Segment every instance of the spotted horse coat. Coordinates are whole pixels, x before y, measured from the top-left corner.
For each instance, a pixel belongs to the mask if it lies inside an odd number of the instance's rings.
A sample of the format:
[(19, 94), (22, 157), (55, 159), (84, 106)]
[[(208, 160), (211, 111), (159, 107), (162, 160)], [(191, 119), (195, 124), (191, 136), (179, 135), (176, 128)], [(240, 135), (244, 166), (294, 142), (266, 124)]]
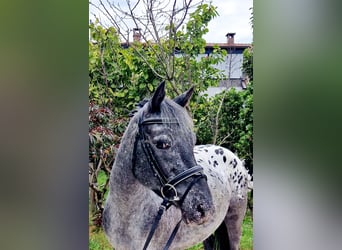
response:
[[(247, 195), (248, 189), (251, 189), (253, 184), (250, 176), (242, 161), (233, 153), (229, 150), (223, 147), (214, 145), (199, 145), (194, 147), (194, 152), (195, 158), (198, 164), (204, 167), (206, 175), (217, 179), (218, 182), (224, 182), (228, 180), (221, 180), (219, 176), (229, 176), (228, 182), (229, 182), (232, 192), (228, 210), (224, 220), (227, 230), (229, 240), (230, 244), (229, 249), (239, 249), (239, 244), (241, 236), (241, 228), (243, 219), (245, 215), (247, 204)], [(217, 173), (222, 173), (218, 175)]]

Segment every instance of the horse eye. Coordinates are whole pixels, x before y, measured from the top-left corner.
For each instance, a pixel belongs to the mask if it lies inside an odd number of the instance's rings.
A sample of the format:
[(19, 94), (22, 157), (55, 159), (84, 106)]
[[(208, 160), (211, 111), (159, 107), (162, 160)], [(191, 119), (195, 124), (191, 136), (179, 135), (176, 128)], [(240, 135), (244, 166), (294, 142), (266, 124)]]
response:
[(171, 147), (170, 143), (163, 141), (159, 141), (156, 143), (156, 147), (160, 149), (167, 149)]

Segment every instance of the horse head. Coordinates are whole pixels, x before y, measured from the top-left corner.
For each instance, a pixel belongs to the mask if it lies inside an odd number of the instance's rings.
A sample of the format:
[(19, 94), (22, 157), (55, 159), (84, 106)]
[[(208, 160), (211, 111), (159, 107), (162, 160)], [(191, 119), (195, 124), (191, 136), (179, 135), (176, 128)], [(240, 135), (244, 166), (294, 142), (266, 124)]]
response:
[(193, 88), (172, 100), (165, 98), (165, 84), (161, 83), (150, 100), (136, 113), (134, 118), (138, 123), (138, 130), (135, 142), (133, 156), (133, 173), (136, 179), (143, 185), (153, 191), (162, 198), (167, 200), (172, 204), (181, 209), (183, 218), (186, 223), (192, 223), (201, 224), (208, 220), (214, 213), (214, 208), (212, 198), (205, 176), (202, 172), (203, 169), (196, 163), (193, 151), (196, 139), (193, 129), (193, 123), (185, 107), (188, 103), (193, 93)]

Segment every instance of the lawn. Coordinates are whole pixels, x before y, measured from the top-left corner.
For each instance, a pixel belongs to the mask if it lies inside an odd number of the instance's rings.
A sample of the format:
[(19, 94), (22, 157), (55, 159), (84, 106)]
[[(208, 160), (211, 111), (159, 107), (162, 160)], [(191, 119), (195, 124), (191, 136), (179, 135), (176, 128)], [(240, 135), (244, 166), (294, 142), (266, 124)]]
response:
[[(113, 249), (108, 242), (102, 230), (93, 230), (90, 226), (89, 231), (89, 250), (113, 250)], [(247, 212), (247, 214), (244, 220), (243, 225), (243, 230), (240, 247), (240, 250), (252, 250), (253, 248), (253, 223), (252, 218), (249, 212)], [(199, 244), (195, 246), (187, 250), (203, 250), (203, 244)]]

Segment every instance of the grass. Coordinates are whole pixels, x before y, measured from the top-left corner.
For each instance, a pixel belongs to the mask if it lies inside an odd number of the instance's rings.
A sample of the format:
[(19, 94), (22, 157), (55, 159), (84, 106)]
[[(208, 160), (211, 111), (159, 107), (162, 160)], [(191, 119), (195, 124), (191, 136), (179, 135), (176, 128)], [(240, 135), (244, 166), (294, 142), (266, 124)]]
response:
[(203, 250), (204, 248), (203, 249), (203, 244), (201, 243), (199, 244), (198, 244), (186, 250)]
[[(89, 230), (89, 250), (113, 250), (113, 249), (108, 242), (108, 241), (102, 229), (98, 229), (94, 230), (90, 225)], [(240, 244), (240, 250), (252, 250), (253, 248), (253, 223), (252, 218), (249, 212), (250, 211), (248, 211), (244, 220), (243, 225), (242, 232), (242, 236)], [(203, 250), (203, 246), (201, 243), (197, 245), (188, 249), (189, 250)]]
[[(251, 214), (249, 210), (248, 210), (244, 219), (242, 227), (242, 235), (240, 243), (240, 250), (252, 250), (253, 248), (253, 223)], [(203, 250), (203, 244), (201, 243), (197, 245), (186, 250)]]
[(253, 248), (253, 222), (251, 214), (249, 210), (247, 210), (247, 213), (244, 219), (242, 227), (242, 235), (240, 243), (240, 249), (243, 250), (252, 250)]
[(101, 230), (97, 230), (93, 232), (90, 232), (89, 235), (89, 249), (92, 250), (113, 250), (113, 248), (109, 243), (103, 231)]

